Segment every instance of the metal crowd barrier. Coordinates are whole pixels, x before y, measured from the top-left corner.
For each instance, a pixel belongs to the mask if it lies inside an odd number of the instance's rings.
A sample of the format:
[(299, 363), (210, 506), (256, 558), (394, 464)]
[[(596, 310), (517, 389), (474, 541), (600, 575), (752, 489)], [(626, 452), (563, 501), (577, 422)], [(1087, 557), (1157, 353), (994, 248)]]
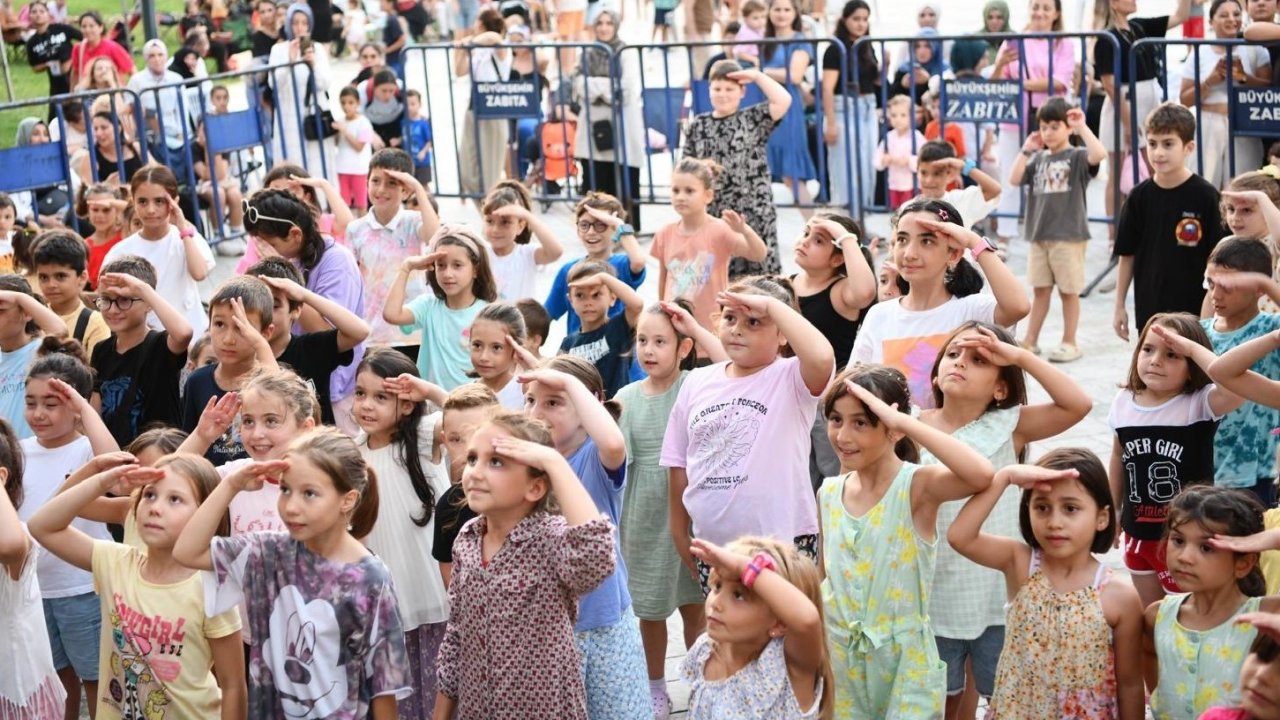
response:
[[(946, 125), (953, 123), (971, 124), (981, 128), (990, 124), (998, 124), (1001, 132), (1016, 127), (1019, 145), (1024, 143), (1034, 117), (1030, 116), (1030, 91), (1026, 90), (1026, 66), (1019, 61), (1022, 72), (1014, 79), (989, 78), (978, 76), (939, 79), (939, 138), (944, 137)], [(1083, 110), (1088, 104), (1087, 72), (1092, 66), (1089, 41), (1110, 43), (1115, 49), (1115, 75), (1119, 77), (1119, 43), (1110, 32), (1094, 31), (1090, 32), (1012, 33), (981, 35), (982, 39), (1016, 44), (1020, 58), (1026, 57), (1027, 40), (1079, 41), (1081, 62), (1072, 70), (1074, 90), (1068, 94), (1045, 91), (1048, 96), (1071, 96)], [(950, 41), (973, 40), (973, 35), (934, 36), (864, 37), (855, 42), (852, 77), (858, 77), (861, 69), (861, 48), (868, 43), (878, 45), (880, 106), (887, 107), (893, 78), (884, 60), (888, 45), (926, 41), (940, 45)], [(1019, 196), (1017, 212), (993, 212), (990, 217), (1022, 217), (1025, 209), (1025, 194), (1021, 187), (1010, 186), (1008, 182), (1009, 167), (999, 167), (1004, 193), (1016, 192)], [(861, 105), (857, 105), (854, 124), (857, 137), (854, 144), (855, 162), (859, 168), (873, 160), (862, 156)], [(891, 213), (887, 204), (871, 204), (858, 207), (860, 219), (868, 211)], [(908, 73), (907, 95), (915, 99), (918, 89), (914, 74)], [(1056, 78), (1054, 56), (1050, 51), (1046, 70), (1049, 79)], [(913, 112), (910, 118), (913, 152), (915, 148), (914, 131), (920, 130)], [(883, 140), (889, 130), (887, 123), (880, 123), (876, 144)], [(1113, 223), (1116, 218), (1112, 216), (1091, 216), (1090, 221)], [(1120, 118), (1116, 113), (1114, 127), (1116, 138), (1120, 136)]]
[[(214, 156), (223, 153), (261, 148), (268, 167), (279, 152), (270, 142), (273, 117), (280, 129), (277, 139), (287, 131), (301, 138), (302, 121), (288, 127), (284, 116), (289, 114), (319, 123), (322, 93), (313, 95), (306, 113), (302, 107), (306, 92), (292, 68), (305, 63), (298, 61), (138, 89), (126, 88), (91, 91), (2, 104), (0, 113), (39, 108), (30, 114), (44, 118), (48, 107), (62, 129), (58, 142), (36, 147), (0, 149), (0, 168), (28, 168), (29, 173), (0, 174), (0, 192), (19, 192), (64, 184), (69, 193), (81, 180), (71, 176), (77, 169), (69, 167), (73, 154), (67, 149), (65, 103), (78, 103), (83, 110), (91, 180), (104, 180), (114, 171), (122, 184), (127, 184), (124, 153), (119, 150), (129, 144), (143, 165), (152, 159), (173, 169), (179, 180), (183, 208), (188, 220), (204, 231), (194, 166), (193, 146), (199, 141), (195, 130), (201, 122), (205, 127), (205, 161), (217, 186)], [(292, 83), (293, 107), (273, 112), (259, 103), (251, 103), (249, 108), (215, 116), (209, 112), (208, 92), (216, 85), (243, 79), (250, 93), (260, 94), (260, 74), (265, 72), (276, 87), (277, 107), (280, 82)], [(117, 153), (116, 168), (100, 168), (92, 132), (94, 102), (104, 96), (110, 97), (109, 109)], [(211, 246), (232, 236), (226, 232), (222, 203), (216, 190), (211, 196), (213, 227), (204, 233)], [(312, 172), (327, 173), (326, 152), (319, 152), (319, 167), (306, 156), (281, 158), (296, 161)], [(72, 211), (70, 221), (79, 230), (79, 220)], [(303, 147), (315, 141), (301, 141)]]
[[(625, 143), (626, 131), (617, 103), (617, 82), (605, 77), (607, 104), (591, 103), (590, 97), (601, 97), (599, 83), (581, 83), (588, 67), (588, 53), (597, 53), (610, 62), (615, 61), (611, 48), (599, 43), (522, 43), (497, 46), (511, 52), (528, 50), (535, 53), (535, 69), (540, 59), (547, 61), (546, 72), (529, 78), (504, 78), (497, 82), (473, 82), (475, 54), (493, 46), (437, 44), (410, 45), (404, 49), (408, 76), (420, 70), (424, 79), (423, 110), (432, 123), (433, 149), (431, 156), (434, 195), (479, 200), (498, 178), (485, 171), (486, 159), (491, 167), (496, 163), (493, 153), (502, 152), (502, 164), (513, 179), (524, 179), (523, 165), (534, 166), (535, 154), (519, 146), (520, 131), (532, 127), (541, 161), (543, 183), (530, 180), (532, 196), (539, 202), (576, 201), (586, 190), (600, 186), (597, 141), (608, 135), (614, 144)], [(507, 123), (507, 143), (500, 149), (485, 146), (485, 133), (496, 126), (482, 123)], [(547, 179), (562, 184), (562, 193), (549, 192)], [(468, 68), (464, 78), (455, 72), (461, 62)], [(476, 182), (464, 188), (466, 170)], [(584, 162), (580, 175), (574, 158)], [(585, 126), (586, 143), (578, 142)]]

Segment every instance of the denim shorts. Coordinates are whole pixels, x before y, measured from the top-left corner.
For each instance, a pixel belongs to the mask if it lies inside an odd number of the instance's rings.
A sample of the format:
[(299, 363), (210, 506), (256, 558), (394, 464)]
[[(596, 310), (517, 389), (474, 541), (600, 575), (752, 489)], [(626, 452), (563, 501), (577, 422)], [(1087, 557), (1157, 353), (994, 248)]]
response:
[(989, 698), (993, 693), (997, 666), (1004, 642), (1005, 626), (988, 626), (978, 638), (970, 640), (960, 640), (935, 636), (939, 657), (947, 664), (947, 695), (957, 695), (965, 690), (965, 658), (971, 658), (976, 688), (979, 694)]
[(55, 668), (61, 670), (71, 666), (82, 681), (95, 682), (99, 679), (99, 649), (101, 610), (99, 598), (96, 593), (90, 592), (81, 595), (43, 600), (43, 610)]

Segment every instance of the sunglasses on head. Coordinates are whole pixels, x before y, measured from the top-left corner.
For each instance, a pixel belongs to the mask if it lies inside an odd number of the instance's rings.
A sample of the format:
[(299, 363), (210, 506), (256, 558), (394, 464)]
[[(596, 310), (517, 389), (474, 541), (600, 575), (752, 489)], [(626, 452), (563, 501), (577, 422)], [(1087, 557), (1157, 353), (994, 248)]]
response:
[(291, 220), (264, 215), (259, 212), (257, 208), (251, 205), (249, 200), (246, 199), (242, 201), (242, 208), (246, 222), (257, 225), (256, 224), (262, 221), (270, 221), (284, 223), (294, 227), (299, 227), (297, 223)]

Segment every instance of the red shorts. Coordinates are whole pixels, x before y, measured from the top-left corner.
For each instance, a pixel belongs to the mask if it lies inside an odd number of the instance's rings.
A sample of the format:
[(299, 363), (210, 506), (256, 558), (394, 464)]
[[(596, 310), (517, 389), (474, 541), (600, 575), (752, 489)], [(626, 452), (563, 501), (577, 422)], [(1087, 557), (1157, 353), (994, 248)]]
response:
[(350, 208), (363, 210), (367, 209), (368, 201), (367, 196), (368, 180), (366, 175), (338, 173), (340, 195)]
[(914, 190), (895, 190), (891, 189), (888, 191), (889, 197), (889, 205), (891, 210), (896, 210), (908, 202), (916, 196)]
[(1125, 536), (1124, 563), (1132, 575), (1146, 575), (1155, 574), (1166, 593), (1177, 593), (1182, 592), (1168, 571), (1163, 552), (1163, 541), (1138, 540)]

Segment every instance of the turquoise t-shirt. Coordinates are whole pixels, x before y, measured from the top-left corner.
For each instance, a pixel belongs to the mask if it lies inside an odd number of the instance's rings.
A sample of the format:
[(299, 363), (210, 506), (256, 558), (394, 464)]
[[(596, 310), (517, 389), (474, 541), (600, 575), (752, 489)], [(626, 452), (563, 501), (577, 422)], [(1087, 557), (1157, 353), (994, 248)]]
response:
[(31, 437), (33, 434), (25, 418), (25, 385), (28, 369), (42, 341), (42, 337), (37, 337), (25, 345), (11, 352), (0, 351), (0, 416), (8, 420), (19, 440)]
[(476, 316), (487, 303), (478, 299), (469, 307), (458, 310), (450, 309), (444, 299), (439, 298), (432, 292), (426, 292), (413, 300), (405, 307), (414, 315), (414, 324), (399, 327), (406, 335), (417, 329), (423, 330), (417, 363), (421, 377), (449, 391), (472, 380), (466, 373), (472, 370), (469, 352), (469, 329)]
[[(1251, 401), (1246, 401), (1240, 408), (1223, 417), (1216, 432), (1214, 443), (1215, 485), (1230, 488), (1252, 487), (1261, 479), (1273, 479), (1277, 445), (1277, 438), (1271, 431), (1280, 426), (1280, 411)], [(1215, 353), (1220, 355), (1246, 342), (1280, 329), (1280, 315), (1260, 313), (1240, 328), (1230, 332), (1221, 332), (1214, 330), (1212, 318), (1200, 321), (1210, 339)], [(1252, 366), (1253, 371), (1272, 379), (1280, 377), (1280, 352), (1272, 351)]]

